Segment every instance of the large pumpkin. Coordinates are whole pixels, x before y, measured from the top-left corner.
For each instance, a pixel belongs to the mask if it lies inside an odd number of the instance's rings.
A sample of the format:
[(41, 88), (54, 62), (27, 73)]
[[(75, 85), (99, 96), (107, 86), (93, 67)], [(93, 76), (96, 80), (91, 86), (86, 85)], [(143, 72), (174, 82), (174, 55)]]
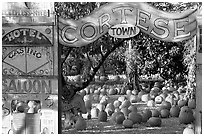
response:
[(162, 122), (161, 118), (157, 117), (152, 117), (147, 121), (151, 128), (152, 127), (160, 127), (162, 123)]
[(107, 113), (103, 110), (99, 112), (98, 120), (102, 122), (107, 122)]
[(126, 128), (132, 128), (133, 126), (133, 121), (129, 119), (125, 119), (123, 122), (123, 126)]
[(77, 122), (76, 120), (75, 128), (78, 130), (82, 130), (86, 129), (87, 125), (86, 121), (81, 117), (78, 117)]
[(125, 119), (125, 116), (123, 114), (120, 114), (116, 115), (116, 123), (118, 124), (122, 124)]
[(116, 112), (115, 112), (112, 114), (110, 119), (112, 122), (116, 122), (116, 116), (120, 115), (121, 113), (124, 117), (124, 114), (122, 112), (118, 111)]
[(181, 107), (185, 106), (187, 104), (187, 100), (181, 99), (178, 101), (178, 106)]
[(166, 101), (163, 101), (161, 104), (161, 106), (165, 109), (166, 109), (170, 110), (171, 106), (171, 103)]
[(161, 117), (162, 118), (168, 118), (170, 114), (170, 111), (167, 109), (163, 109), (160, 111)]
[(128, 115), (131, 111), (126, 107), (125, 107), (120, 110), (124, 115), (126, 118)]
[(180, 108), (177, 106), (172, 106), (170, 110), (170, 115), (173, 117), (178, 117), (180, 112)]
[(142, 114), (146, 115), (148, 119), (151, 117), (152, 117), (152, 113), (151, 110), (147, 109), (146, 109), (142, 111)]
[(131, 105), (128, 107), (128, 111), (129, 110), (132, 112), (137, 112), (138, 110), (137, 109), (137, 105)]
[(187, 107), (181, 107), (184, 109), (181, 109), (179, 116), (179, 122), (182, 124), (189, 124), (194, 121), (194, 118), (192, 110), (186, 106)]
[(140, 123), (142, 122), (142, 118), (141, 114), (134, 112), (130, 112), (128, 116), (128, 120), (129, 119), (133, 121), (133, 124)]
[(159, 117), (160, 116), (160, 112), (156, 109), (151, 110), (152, 113), (152, 117)]

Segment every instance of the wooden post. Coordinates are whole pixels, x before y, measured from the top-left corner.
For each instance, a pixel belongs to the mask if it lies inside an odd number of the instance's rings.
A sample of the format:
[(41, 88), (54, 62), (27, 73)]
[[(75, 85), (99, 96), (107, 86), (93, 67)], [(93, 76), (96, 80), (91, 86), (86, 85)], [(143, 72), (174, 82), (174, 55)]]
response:
[(196, 43), (195, 43), (197, 47), (196, 50), (196, 58), (197, 56), (196, 61), (196, 109), (195, 118), (196, 116), (195, 121), (195, 134), (201, 134), (202, 132), (202, 41), (201, 43), (202, 39), (202, 16), (200, 13), (197, 17), (197, 32)]

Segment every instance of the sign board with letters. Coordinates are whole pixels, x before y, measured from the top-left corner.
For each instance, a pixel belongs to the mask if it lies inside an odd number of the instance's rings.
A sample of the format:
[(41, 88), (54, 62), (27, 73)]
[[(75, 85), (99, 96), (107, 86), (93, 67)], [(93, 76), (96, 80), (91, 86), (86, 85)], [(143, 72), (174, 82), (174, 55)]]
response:
[[(54, 2), (43, 2), (39, 3), (33, 2), (3, 2), (2, 17), (2, 98), (3, 106), (2, 104), (3, 115), (2, 130), (3, 134), (12, 134), (10, 133), (19, 134), (57, 134), (58, 132), (58, 107), (58, 54), (57, 33), (55, 27)], [(45, 110), (50, 112), (44, 112)]]

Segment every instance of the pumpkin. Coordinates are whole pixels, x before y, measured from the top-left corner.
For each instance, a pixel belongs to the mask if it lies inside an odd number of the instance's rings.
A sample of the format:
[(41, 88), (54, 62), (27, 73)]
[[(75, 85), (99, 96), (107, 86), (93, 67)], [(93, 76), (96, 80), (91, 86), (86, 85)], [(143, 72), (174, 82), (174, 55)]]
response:
[(137, 105), (131, 105), (128, 107), (128, 111), (129, 110), (132, 112), (137, 112)]
[(184, 106), (183, 108), (182, 106), (179, 116), (179, 122), (182, 124), (188, 124), (194, 121), (195, 118), (194, 118), (192, 110), (186, 106)]
[(141, 97), (145, 94), (147, 94), (143, 91), (141, 91), (138, 93), (138, 97), (141, 101)]
[(161, 104), (163, 100), (163, 97), (159, 96), (156, 96), (155, 99), (155, 103), (157, 104)]
[(140, 123), (142, 122), (142, 118), (141, 114), (134, 112), (130, 112), (128, 115), (128, 119), (132, 120), (133, 122), (133, 124)]
[(150, 119), (146, 122), (151, 126), (149, 127), (160, 127), (162, 123), (162, 122), (161, 118), (157, 117), (153, 117), (149, 118)]
[(115, 108), (119, 108), (122, 102), (118, 100), (115, 100), (113, 103), (113, 104)]
[(137, 95), (130, 95), (129, 99), (131, 103), (135, 103), (139, 102), (139, 99)]
[(187, 100), (181, 99), (178, 101), (178, 106), (181, 107), (185, 106), (187, 104)]
[(156, 109), (151, 110), (152, 113), (152, 117), (159, 117), (160, 116), (160, 112)]
[(118, 111), (116, 112), (114, 112), (111, 117), (110, 119), (112, 122), (116, 122), (116, 116), (121, 115), (125, 116), (124, 115), (122, 112)]
[(105, 95), (107, 94), (107, 90), (104, 88), (103, 87), (100, 91), (100, 94)]
[(107, 113), (103, 110), (99, 112), (98, 120), (102, 122), (107, 122)]
[(161, 104), (161, 106), (165, 109), (166, 109), (170, 110), (171, 106), (171, 103), (166, 101), (163, 101)]
[(118, 101), (122, 102), (121, 103), (126, 100), (128, 99), (124, 96), (120, 96), (119, 98), (118, 96)]
[(161, 91), (162, 90), (158, 87), (153, 87), (150, 92), (151, 93), (155, 93), (157, 96)]
[(123, 122), (123, 126), (126, 128), (132, 128), (133, 126), (133, 121), (129, 119), (125, 119)]
[(105, 105), (100, 103), (98, 104), (97, 105), (98, 110), (99, 108), (99, 111), (105, 110)]
[(108, 116), (110, 116), (114, 113), (114, 109), (108, 108), (106, 106), (105, 111), (106, 112)]
[(131, 90), (127, 90), (126, 93), (127, 97), (128, 96), (132, 94), (132, 91)]
[(95, 107), (91, 109), (91, 117), (93, 118), (97, 118), (99, 114), (99, 109)]
[(111, 95), (116, 95), (117, 94), (117, 90), (113, 88), (110, 88), (108, 92), (110, 96)]
[(189, 99), (188, 102), (188, 107), (192, 109), (195, 109), (196, 107), (196, 103), (195, 99)]
[(170, 114), (170, 111), (167, 109), (163, 109), (160, 111), (161, 117), (162, 118), (168, 118)]
[(183, 134), (195, 134), (194, 131), (195, 130), (187, 127), (183, 130)]
[(155, 102), (153, 100), (149, 100), (147, 103), (147, 106), (150, 107), (154, 107), (155, 106)]
[(125, 116), (123, 114), (120, 114), (116, 115), (116, 123), (118, 124), (122, 124), (125, 119)]
[(150, 100), (150, 95), (148, 94), (143, 94), (141, 97), (141, 101), (146, 102)]
[(82, 130), (86, 129), (87, 125), (86, 121), (82, 118), (84, 117), (79, 116), (76, 122), (75, 127), (76, 130)]
[(147, 109), (146, 109), (142, 111), (143, 116), (144, 114), (148, 119), (153, 116), (152, 115), (152, 114), (151, 110)]
[(132, 90), (132, 94), (135, 95), (139, 94), (138, 93), (138, 90), (134, 90), (136, 89)]
[(180, 112), (180, 108), (177, 106), (172, 106), (170, 110), (170, 115), (173, 117), (178, 117)]
[(124, 115), (125, 116), (127, 117), (128, 115), (131, 111), (126, 107), (125, 107), (120, 110)]
[(166, 93), (162, 93), (158, 96), (160, 96), (164, 99), (163, 100), (167, 97), (167, 94)]
[(142, 122), (147, 122), (148, 120), (149, 119), (147, 114), (142, 113), (141, 115), (142, 117)]
[(125, 107), (129, 107), (131, 104), (132, 103), (128, 100), (124, 100), (126, 101), (123, 101), (119, 107), (121, 109)]
[(168, 91), (171, 92), (175, 91), (177, 90), (173, 87), (167, 87)]

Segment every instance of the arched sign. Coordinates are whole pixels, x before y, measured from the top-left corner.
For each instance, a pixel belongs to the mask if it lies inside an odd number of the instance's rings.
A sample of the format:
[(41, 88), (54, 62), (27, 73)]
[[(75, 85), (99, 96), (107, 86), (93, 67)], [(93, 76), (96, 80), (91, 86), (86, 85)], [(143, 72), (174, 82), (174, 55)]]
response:
[[(67, 19), (59, 18), (59, 39), (60, 43), (67, 46), (80, 47), (88, 44), (94, 41), (109, 31), (109, 29), (114, 28), (113, 26), (120, 24), (129, 24), (137, 27), (143, 32), (148, 34), (153, 37), (160, 40), (172, 42), (176, 42), (188, 39), (196, 34), (196, 28), (197, 24), (196, 20), (197, 8), (191, 9), (187, 9), (189, 10), (179, 13), (171, 13), (162, 11), (152, 7), (146, 3), (127, 3), (114, 3), (106, 4), (96, 10), (90, 15), (86, 17), (82, 18), (78, 20), (71, 20)], [(116, 29), (112, 29), (112, 36)], [(122, 33), (120, 29), (118, 29), (118, 33)]]

